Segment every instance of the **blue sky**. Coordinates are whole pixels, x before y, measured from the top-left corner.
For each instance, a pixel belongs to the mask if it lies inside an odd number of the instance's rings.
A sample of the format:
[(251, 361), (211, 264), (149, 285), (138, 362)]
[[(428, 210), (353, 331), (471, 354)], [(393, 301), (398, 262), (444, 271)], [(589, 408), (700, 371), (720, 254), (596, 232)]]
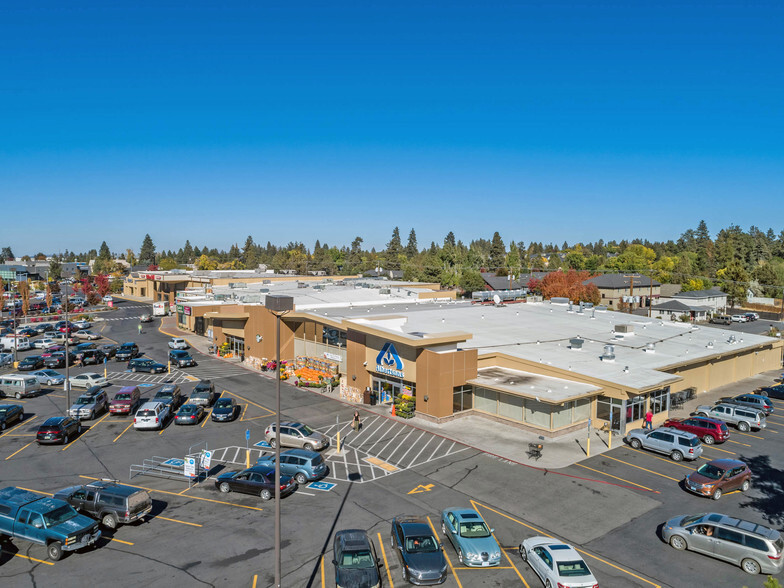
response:
[[(730, 224), (783, 230), (779, 213), (784, 192), (784, 3), (778, 2), (360, 2), (160, 2), (10, 2), (3, 5), (0, 28), (0, 201), (7, 219), (0, 229), (0, 245), (10, 244), (16, 254), (91, 249), (106, 240), (113, 252), (138, 247), (148, 231), (159, 249), (179, 248), (184, 242), (226, 248), (251, 234), (256, 241), (348, 244), (359, 234), (368, 247), (384, 248), (396, 224), (405, 239), (413, 226), (422, 247), (451, 231), (465, 242), (500, 232), (505, 241), (577, 242), (628, 238), (674, 239), (704, 218), (713, 233)], [(68, 228), (62, 233), (51, 230), (54, 219)]]

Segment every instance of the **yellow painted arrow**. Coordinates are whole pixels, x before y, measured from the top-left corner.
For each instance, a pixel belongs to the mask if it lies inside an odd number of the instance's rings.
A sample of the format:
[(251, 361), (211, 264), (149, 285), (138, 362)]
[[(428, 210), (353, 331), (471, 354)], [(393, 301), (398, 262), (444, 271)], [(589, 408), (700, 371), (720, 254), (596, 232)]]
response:
[(411, 490), (408, 494), (413, 494), (426, 492), (430, 491), (434, 488), (434, 484), (430, 484), (426, 485), (419, 485), (415, 488)]

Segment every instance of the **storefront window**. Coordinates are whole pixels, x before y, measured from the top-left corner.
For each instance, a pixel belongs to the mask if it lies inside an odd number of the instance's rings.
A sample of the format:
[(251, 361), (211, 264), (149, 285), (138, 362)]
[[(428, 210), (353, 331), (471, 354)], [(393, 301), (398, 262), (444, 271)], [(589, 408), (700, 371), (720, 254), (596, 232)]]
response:
[(346, 348), (346, 333), (336, 328), (324, 326), (322, 330), (322, 343)]
[(646, 403), (647, 393), (630, 398), (627, 402), (627, 409), (626, 423), (642, 419), (646, 411)]
[(582, 399), (574, 402), (574, 406), (573, 421), (575, 423), (587, 420), (590, 418), (591, 410), (591, 399)]
[(457, 412), (473, 409), (473, 388), (470, 384), (469, 385), (461, 386), (454, 389), (453, 400), (453, 412)]
[(621, 427), (621, 421), (623, 401), (619, 399), (607, 397), (601, 397), (597, 399), (597, 420), (603, 420), (611, 423), (612, 430), (616, 431), (620, 431)]
[(572, 423), (572, 402), (568, 402), (560, 406), (554, 406), (552, 409), (552, 425), (553, 429), (567, 426)]
[(494, 414), (497, 414), (497, 394), (495, 390), (477, 387), (475, 391), (474, 405), (475, 409)]
[(509, 418), (519, 422), (522, 421), (523, 415), (523, 400), (521, 397), (500, 393), (498, 395), (498, 412), (499, 416)]
[(652, 413), (657, 414), (666, 411), (668, 407), (669, 388), (663, 388), (663, 389), (652, 392), (650, 396), (650, 404)]
[(526, 423), (550, 429), (550, 416), (551, 408), (548, 404), (534, 400), (527, 399), (525, 403), (524, 418)]

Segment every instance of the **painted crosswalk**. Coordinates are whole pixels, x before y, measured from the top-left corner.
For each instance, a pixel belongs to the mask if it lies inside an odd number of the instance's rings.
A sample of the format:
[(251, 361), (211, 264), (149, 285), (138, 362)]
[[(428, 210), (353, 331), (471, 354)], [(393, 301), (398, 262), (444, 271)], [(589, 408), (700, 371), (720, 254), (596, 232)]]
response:
[(247, 374), (251, 372), (237, 365), (213, 359), (196, 357), (199, 365), (185, 369), (187, 370), (172, 370), (172, 372), (177, 371), (201, 380), (204, 379), (214, 380)]
[(133, 315), (135, 316), (114, 317), (106, 318), (100, 317), (95, 321), (100, 322), (131, 320), (138, 320), (143, 315)]
[(152, 374), (139, 372), (123, 371), (115, 371), (106, 373), (111, 383), (124, 382), (144, 383), (153, 384), (160, 384), (169, 383), (180, 384), (192, 381), (187, 374), (174, 369), (171, 374), (166, 373), (162, 374)]
[(385, 477), (404, 470), (414, 468), (467, 450), (469, 447), (398, 421), (376, 416), (364, 420), (361, 432), (357, 433), (352, 430), (350, 420), (320, 430), (332, 438), (332, 446), (336, 448), (336, 435), (339, 430), (343, 439), (340, 454), (332, 448), (325, 456), (330, 466), (330, 479), (358, 482), (366, 482)]

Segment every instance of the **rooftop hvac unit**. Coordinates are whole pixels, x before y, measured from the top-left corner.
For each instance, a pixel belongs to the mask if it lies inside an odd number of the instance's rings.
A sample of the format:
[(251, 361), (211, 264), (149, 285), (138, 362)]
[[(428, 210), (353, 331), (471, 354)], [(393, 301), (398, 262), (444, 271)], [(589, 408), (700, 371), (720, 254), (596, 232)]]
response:
[(297, 287), (300, 288), (307, 288), (308, 286), (308, 284), (304, 282), (297, 282)]
[(387, 295), (391, 294), (391, 289), (387, 288), (381, 288), (379, 292), (381, 294), (387, 294)]
[(570, 339), (570, 349), (578, 351), (582, 350), (582, 348), (584, 341), (583, 339), (578, 337), (579, 338), (574, 338)]
[(568, 297), (552, 297), (550, 300), (551, 304), (553, 304), (566, 305), (570, 303), (570, 301)]
[(315, 290), (322, 291), (326, 288), (324, 286), (320, 284), (317, 284), (313, 286), (314, 291)]
[(634, 326), (631, 324), (619, 324), (614, 327), (615, 333), (626, 334), (633, 334), (634, 330)]
[(272, 281), (267, 279), (262, 281), (262, 284), (271, 284), (272, 282)]
[(600, 358), (603, 361), (612, 362), (615, 360), (614, 347), (613, 345), (605, 345), (603, 349), (603, 353)]

